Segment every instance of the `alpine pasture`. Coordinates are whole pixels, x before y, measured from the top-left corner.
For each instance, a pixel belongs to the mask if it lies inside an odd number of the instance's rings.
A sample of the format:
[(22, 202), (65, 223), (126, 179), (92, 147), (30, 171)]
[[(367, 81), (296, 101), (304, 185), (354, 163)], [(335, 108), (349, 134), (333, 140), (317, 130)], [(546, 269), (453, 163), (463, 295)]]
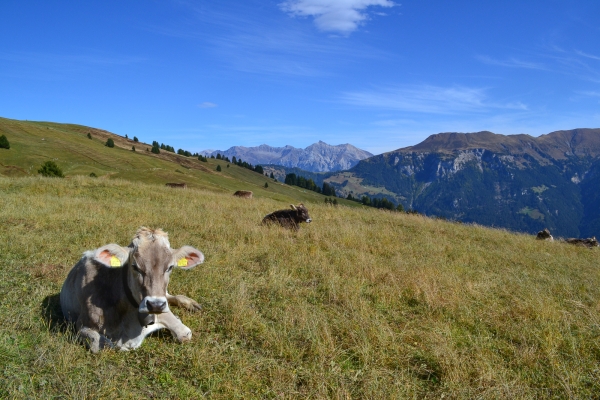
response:
[[(536, 240), (533, 236), (370, 208), (326, 205), (323, 197), (275, 183), (264, 189), (264, 177), (210, 159), (203, 169), (147, 155), (147, 159), (124, 148), (105, 149), (98, 138), (94, 152), (109, 159), (114, 154), (128, 154), (101, 169), (92, 161), (62, 161), (66, 179), (38, 177), (13, 154), (0, 153), (4, 176), (0, 178), (0, 358), (3, 366), (0, 378), (0, 398), (338, 398), (377, 399), (400, 398), (596, 398), (600, 392), (600, 255), (597, 250)], [(190, 244), (205, 253), (205, 263), (189, 271), (174, 270), (168, 292), (192, 297), (204, 307), (201, 312), (172, 309), (194, 333), (191, 342), (180, 345), (167, 333), (149, 336), (138, 350), (127, 352), (109, 350), (93, 355), (75, 340), (73, 329), (63, 323), (58, 298), (62, 282), (83, 252), (112, 242), (127, 246), (138, 226), (161, 228), (168, 232), (172, 248)], [(267, 213), (301, 202), (308, 207), (313, 222), (295, 231), (259, 224)], [(35, 167), (51, 157), (25, 154), (27, 144), (12, 129), (7, 134), (13, 150)], [(84, 130), (80, 131), (74, 150), (90, 155)], [(189, 189), (181, 190), (164, 186), (183, 175)], [(233, 189), (253, 190), (254, 199), (232, 197)], [(56, 126), (39, 123), (32, 132)], [(127, 157), (139, 157), (147, 171)], [(213, 173), (215, 163), (222, 165), (223, 174)], [(160, 180), (150, 168), (164, 172)], [(99, 178), (86, 176), (95, 171)]]

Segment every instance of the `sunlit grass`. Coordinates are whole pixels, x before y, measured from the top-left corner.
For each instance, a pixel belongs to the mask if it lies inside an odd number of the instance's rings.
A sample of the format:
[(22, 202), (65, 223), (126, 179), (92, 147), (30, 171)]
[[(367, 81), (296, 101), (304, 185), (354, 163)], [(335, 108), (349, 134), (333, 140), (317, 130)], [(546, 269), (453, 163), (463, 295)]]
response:
[[(313, 223), (303, 224), (298, 233), (259, 224), (264, 215), (288, 204), (264, 198), (248, 200), (210, 191), (169, 189), (159, 185), (92, 179), (0, 178), (0, 311), (0, 359), (4, 366), (0, 381), (0, 397), (19, 398), (256, 398), (535, 398), (595, 398), (600, 391), (600, 284), (598, 251), (563, 244), (537, 241), (531, 236), (403, 214), (307, 203)], [(129, 352), (107, 351), (95, 356), (73, 341), (72, 331), (60, 327), (56, 296), (67, 273), (84, 251), (112, 242), (126, 245), (139, 226), (162, 227), (169, 233), (172, 248), (189, 244), (203, 250), (207, 262), (190, 271), (175, 271), (168, 291), (193, 297), (205, 307), (199, 314), (175, 310), (194, 335), (191, 342), (180, 346), (168, 334), (149, 337), (139, 350)]]

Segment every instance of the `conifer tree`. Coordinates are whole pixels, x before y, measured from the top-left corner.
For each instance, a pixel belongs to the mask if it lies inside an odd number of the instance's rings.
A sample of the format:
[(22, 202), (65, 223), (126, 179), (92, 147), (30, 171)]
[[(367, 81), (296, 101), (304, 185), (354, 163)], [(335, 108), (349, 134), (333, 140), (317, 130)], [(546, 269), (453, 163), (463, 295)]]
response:
[(1, 135), (0, 138), (0, 148), (9, 149), (10, 149), (10, 145), (8, 140), (6, 136), (5, 135)]
[(92, 139), (91, 133), (88, 132), (87, 135), (88, 139)]
[(106, 144), (105, 142), (105, 146), (110, 148), (114, 148), (114, 142), (112, 138), (108, 138)]
[(46, 177), (57, 177), (64, 178), (63, 172), (62, 171), (54, 161), (46, 161), (41, 167), (38, 171), (39, 174)]
[(219, 165), (217, 165), (216, 171), (221, 172), (221, 166)]

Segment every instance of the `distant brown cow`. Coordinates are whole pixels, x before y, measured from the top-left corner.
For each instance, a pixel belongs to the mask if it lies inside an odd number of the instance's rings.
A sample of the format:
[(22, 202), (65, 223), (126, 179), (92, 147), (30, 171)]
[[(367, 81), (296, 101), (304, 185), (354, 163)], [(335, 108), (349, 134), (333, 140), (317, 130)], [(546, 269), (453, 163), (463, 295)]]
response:
[(566, 239), (566, 242), (570, 244), (587, 247), (590, 248), (599, 246), (599, 244), (595, 237), (590, 238), (586, 239), (572, 238)]
[(299, 230), (299, 224), (303, 222), (310, 223), (312, 220), (309, 215), (307, 208), (302, 203), (296, 206), (290, 205), (292, 209), (279, 210), (265, 216), (262, 221), (263, 224), (277, 223), (282, 226), (288, 228), (295, 230)]
[(238, 197), (245, 198), (252, 198), (253, 194), (253, 192), (251, 191), (237, 190), (233, 195)]
[(181, 188), (185, 189), (187, 188), (187, 184), (185, 183), (166, 183), (166, 186), (174, 188)]
[(116, 244), (109, 244), (85, 253), (69, 273), (60, 291), (60, 302), (62, 311), (66, 319), (76, 324), (79, 338), (95, 353), (104, 348), (117, 348), (123, 350), (135, 349), (140, 346), (146, 336), (157, 330), (167, 328), (178, 342), (191, 340), (192, 332), (170, 310), (169, 305), (181, 306), (193, 311), (200, 308), (198, 303), (184, 296), (171, 296), (167, 291), (171, 271), (176, 266), (186, 270), (204, 261), (204, 255), (192, 246), (184, 246), (179, 249), (171, 249), (167, 234), (159, 229), (152, 230), (141, 226), (128, 247), (122, 247)]

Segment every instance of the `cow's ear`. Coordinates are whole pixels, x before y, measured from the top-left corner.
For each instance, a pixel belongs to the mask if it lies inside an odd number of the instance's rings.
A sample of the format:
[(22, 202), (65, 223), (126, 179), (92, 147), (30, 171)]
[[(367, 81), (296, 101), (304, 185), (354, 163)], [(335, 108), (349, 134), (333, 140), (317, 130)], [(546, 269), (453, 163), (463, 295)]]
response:
[(127, 247), (123, 247), (116, 244), (109, 244), (99, 248), (94, 251), (93, 258), (97, 261), (109, 267), (120, 267), (124, 265), (127, 261), (129, 257), (129, 254), (132, 249)]
[(295, 205), (291, 204), (290, 206), (293, 210), (297, 210), (297, 209)]
[(174, 250), (173, 254), (177, 267), (183, 269), (190, 269), (199, 264), (203, 263), (204, 259), (204, 256), (202, 252), (191, 246), (184, 246), (177, 250)]

